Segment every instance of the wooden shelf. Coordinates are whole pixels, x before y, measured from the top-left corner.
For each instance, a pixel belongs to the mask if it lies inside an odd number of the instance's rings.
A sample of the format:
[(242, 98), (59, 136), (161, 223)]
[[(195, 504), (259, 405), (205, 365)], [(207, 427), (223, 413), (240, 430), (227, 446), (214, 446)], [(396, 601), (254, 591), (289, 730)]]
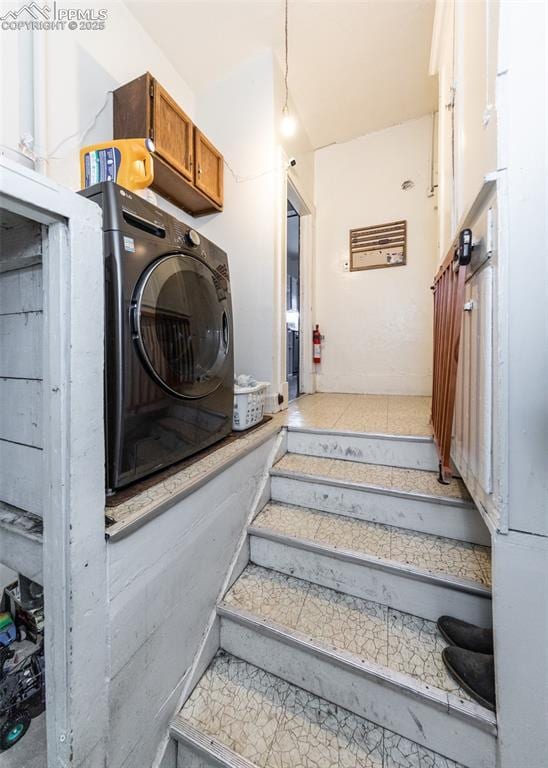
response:
[(221, 212), (223, 208), (223, 157), (152, 75), (148, 72), (115, 90), (113, 101), (113, 139), (138, 138), (149, 138), (155, 143), (154, 166), (154, 180), (150, 188), (195, 217)]

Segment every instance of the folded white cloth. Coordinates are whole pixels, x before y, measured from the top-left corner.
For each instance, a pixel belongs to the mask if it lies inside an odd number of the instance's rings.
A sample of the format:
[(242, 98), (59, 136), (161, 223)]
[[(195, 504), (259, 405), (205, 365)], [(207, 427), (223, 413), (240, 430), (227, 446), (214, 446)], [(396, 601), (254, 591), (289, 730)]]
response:
[(257, 385), (257, 380), (252, 375), (241, 374), (235, 377), (235, 382), (238, 386), (243, 387), (252, 387)]

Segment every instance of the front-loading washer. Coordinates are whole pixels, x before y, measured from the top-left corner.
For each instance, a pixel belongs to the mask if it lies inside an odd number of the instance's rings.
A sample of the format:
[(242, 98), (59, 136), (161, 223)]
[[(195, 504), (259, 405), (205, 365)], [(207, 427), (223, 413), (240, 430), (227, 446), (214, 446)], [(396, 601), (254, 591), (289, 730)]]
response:
[(82, 194), (98, 203), (103, 211), (105, 280), (105, 388), (106, 486), (110, 493), (175, 463), (209, 446), (229, 434), (232, 428), (234, 371), (232, 309), (227, 255), (219, 247), (162, 210), (112, 182), (105, 182), (86, 189)]

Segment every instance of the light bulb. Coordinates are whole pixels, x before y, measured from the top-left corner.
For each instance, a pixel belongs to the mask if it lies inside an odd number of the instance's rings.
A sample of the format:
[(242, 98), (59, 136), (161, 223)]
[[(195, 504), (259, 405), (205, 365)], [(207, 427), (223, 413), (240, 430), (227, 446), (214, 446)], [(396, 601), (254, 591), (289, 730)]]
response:
[(286, 137), (290, 137), (294, 135), (297, 129), (297, 124), (295, 118), (291, 115), (287, 109), (285, 109), (281, 120), (280, 127), (281, 133)]

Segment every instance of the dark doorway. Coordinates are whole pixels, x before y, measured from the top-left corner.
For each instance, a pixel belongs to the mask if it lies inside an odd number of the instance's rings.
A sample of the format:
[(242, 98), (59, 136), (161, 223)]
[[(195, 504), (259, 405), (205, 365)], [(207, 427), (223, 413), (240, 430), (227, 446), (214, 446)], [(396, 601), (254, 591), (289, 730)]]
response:
[(287, 207), (287, 267), (286, 310), (287, 360), (288, 401), (291, 401), (298, 397), (300, 390), (300, 349), (299, 345), (300, 325), (300, 216), (288, 200)]

